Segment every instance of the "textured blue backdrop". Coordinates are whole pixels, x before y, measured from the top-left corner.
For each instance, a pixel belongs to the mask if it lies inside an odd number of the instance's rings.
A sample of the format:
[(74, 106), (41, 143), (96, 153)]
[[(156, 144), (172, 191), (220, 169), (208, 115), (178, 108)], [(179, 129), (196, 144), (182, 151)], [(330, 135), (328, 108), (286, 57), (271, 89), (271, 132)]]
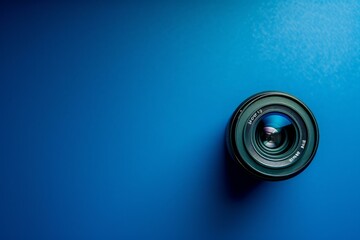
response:
[[(87, 4), (35, 4), (1, 5), (0, 11), (0, 239), (282, 239), (360, 239), (360, 159), (359, 155), (360, 51), (360, 3), (356, 1), (191, 1), (159, 1), (152, 2)], [(316, 158), (307, 170), (295, 178), (283, 182), (250, 184), (246, 181), (232, 184), (225, 167), (224, 130), (228, 119), (239, 103), (248, 96), (263, 90), (286, 91), (302, 99), (313, 111), (319, 123), (321, 140)]]

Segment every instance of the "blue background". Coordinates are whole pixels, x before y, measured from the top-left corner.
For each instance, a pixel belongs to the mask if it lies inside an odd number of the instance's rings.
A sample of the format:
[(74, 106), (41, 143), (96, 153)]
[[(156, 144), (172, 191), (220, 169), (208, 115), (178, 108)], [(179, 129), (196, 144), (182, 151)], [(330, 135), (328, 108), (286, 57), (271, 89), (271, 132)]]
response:
[[(0, 13), (0, 239), (291, 239), (360, 239), (360, 167), (359, 148), (360, 4), (356, 1), (177, 1), (164, 1), (110, 3), (74, 3), (1, 5)], [(252, 183), (246, 180), (234, 183), (225, 164), (224, 130), (229, 117), (241, 101), (253, 94), (265, 90), (278, 90), (288, 92), (303, 100), (312, 110), (317, 118), (321, 134), (319, 150), (312, 164), (299, 176), (283, 182)]]

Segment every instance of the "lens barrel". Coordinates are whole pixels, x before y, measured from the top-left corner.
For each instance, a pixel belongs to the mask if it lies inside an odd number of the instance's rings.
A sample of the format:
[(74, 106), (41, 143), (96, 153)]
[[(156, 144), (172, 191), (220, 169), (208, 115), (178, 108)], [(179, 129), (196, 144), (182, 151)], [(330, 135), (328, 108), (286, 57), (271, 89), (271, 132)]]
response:
[(313, 114), (305, 104), (293, 96), (280, 92), (271, 91), (267, 92), (262, 92), (252, 96), (239, 105), (233, 114), (227, 126), (227, 134), (226, 139), (229, 152), (233, 159), (252, 175), (267, 180), (284, 180), (295, 176), (304, 170), (310, 163), (314, 157), (319, 143), (319, 132), (317, 123)]

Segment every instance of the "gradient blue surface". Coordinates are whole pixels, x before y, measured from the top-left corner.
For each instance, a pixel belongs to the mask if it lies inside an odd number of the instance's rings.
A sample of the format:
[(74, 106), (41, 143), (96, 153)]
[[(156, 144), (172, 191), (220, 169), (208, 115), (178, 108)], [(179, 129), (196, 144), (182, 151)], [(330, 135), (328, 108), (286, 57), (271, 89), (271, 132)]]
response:
[[(211, 1), (179, 2), (163, 1), (109, 4), (36, 4), (2, 5), (0, 9), (0, 220), (0, 239), (360, 239), (360, 166), (358, 130), (360, 93), (360, 4), (356, 1)], [(316, 158), (305, 172), (287, 181), (248, 186), (246, 181), (235, 186), (229, 182), (224, 166), (225, 159), (224, 136), (225, 127), (232, 112), (242, 100), (253, 94), (265, 90), (278, 90), (288, 92), (303, 100), (313, 111), (319, 123), (321, 140)]]

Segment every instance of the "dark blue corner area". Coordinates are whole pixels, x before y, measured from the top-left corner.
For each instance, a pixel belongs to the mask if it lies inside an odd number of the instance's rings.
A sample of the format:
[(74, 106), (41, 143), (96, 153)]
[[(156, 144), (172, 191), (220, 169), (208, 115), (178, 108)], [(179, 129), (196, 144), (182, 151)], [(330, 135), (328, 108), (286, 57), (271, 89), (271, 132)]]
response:
[[(259, 0), (255, 1), (156, 1), (78, 3), (29, 3), (0, 5), (0, 239), (278, 239), (360, 239), (360, 159), (359, 155), (360, 81), (360, 3), (356, 1)], [(277, 90), (293, 94), (307, 104), (317, 118), (320, 130), (320, 145), (314, 161), (304, 172), (292, 179), (280, 182), (258, 182), (239, 175), (227, 160), (225, 144), (225, 127), (233, 111), (246, 97), (265, 90)]]

